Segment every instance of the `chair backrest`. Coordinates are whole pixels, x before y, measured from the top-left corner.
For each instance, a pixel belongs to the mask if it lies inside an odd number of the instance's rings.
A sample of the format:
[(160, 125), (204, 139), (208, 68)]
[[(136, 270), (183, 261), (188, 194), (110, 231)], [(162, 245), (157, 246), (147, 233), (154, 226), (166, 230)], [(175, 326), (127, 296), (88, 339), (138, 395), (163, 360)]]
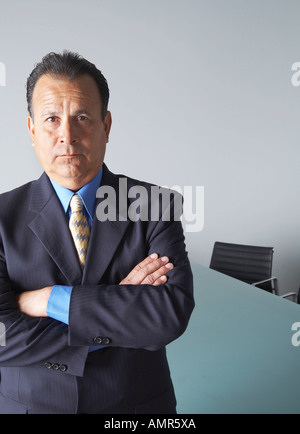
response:
[[(269, 279), (272, 275), (273, 255), (274, 251), (273, 247), (265, 247), (216, 242), (213, 251), (211, 259), (210, 268), (250, 284), (264, 280)], [(257, 286), (267, 291), (272, 292), (272, 286), (271, 281)]]

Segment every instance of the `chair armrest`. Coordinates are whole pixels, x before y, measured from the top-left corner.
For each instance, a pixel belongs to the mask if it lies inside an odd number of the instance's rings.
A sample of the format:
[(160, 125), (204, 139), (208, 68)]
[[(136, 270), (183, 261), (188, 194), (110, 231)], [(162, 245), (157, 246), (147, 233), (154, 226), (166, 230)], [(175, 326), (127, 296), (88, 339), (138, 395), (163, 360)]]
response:
[(287, 293), (279, 296), (282, 298), (294, 297), (293, 298), (293, 302), (297, 303), (297, 295), (299, 294), (293, 292)]
[(254, 286), (258, 286), (260, 284), (272, 281), (274, 281), (274, 285), (273, 292), (275, 295), (279, 295), (278, 286), (278, 279), (276, 277), (272, 277), (268, 279), (267, 279), (257, 282), (252, 283), (251, 285)]

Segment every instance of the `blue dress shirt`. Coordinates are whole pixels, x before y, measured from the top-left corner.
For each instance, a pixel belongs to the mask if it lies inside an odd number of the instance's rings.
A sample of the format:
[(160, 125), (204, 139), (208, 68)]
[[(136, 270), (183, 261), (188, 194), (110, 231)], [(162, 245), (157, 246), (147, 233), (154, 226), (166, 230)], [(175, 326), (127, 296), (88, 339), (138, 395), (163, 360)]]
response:
[[(47, 307), (47, 315), (52, 318), (62, 322), (68, 325), (69, 323), (69, 311), (71, 295), (73, 288), (68, 286), (54, 285), (50, 295)], [(103, 169), (102, 167), (98, 174), (86, 185), (76, 192), (82, 199), (84, 206), (84, 212), (91, 230), (96, 202), (96, 193), (101, 183), (102, 177)], [(74, 193), (74, 192), (58, 184), (51, 180), (52, 184), (65, 212), (67, 221), (69, 221), (71, 211), (70, 208), (70, 201)]]

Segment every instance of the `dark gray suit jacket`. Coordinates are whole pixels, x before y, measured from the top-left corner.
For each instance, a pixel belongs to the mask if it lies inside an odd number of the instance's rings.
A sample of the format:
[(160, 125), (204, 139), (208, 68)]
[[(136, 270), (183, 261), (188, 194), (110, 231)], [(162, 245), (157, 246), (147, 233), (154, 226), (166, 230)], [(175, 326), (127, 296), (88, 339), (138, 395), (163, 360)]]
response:
[[(6, 327), (6, 346), (0, 346), (0, 414), (13, 413), (45, 414), (108, 413), (171, 413), (175, 411), (176, 402), (164, 347), (183, 333), (186, 328), (194, 306), (192, 274), (185, 247), (181, 221), (115, 221), (99, 222), (95, 215), (85, 268), (82, 274), (66, 219), (58, 198), (47, 176), (43, 174), (40, 179), (0, 196), (0, 320)], [(73, 286), (70, 308), (69, 326), (50, 318), (33, 318), (20, 313), (16, 304), (16, 295), (20, 292), (38, 289), (56, 284)], [(153, 252), (169, 256), (175, 267), (168, 275), (168, 283), (156, 287), (148, 285), (118, 285), (137, 263)], [(119, 202), (119, 180), (122, 175), (113, 175), (105, 165), (101, 186), (111, 186), (116, 192), (116, 207)], [(150, 195), (151, 185), (126, 177), (128, 188), (138, 185), (143, 186)], [(89, 354), (89, 346), (100, 345), (102, 349)], [(150, 200), (145, 206), (151, 215)], [(134, 199), (128, 199), (128, 207)]]

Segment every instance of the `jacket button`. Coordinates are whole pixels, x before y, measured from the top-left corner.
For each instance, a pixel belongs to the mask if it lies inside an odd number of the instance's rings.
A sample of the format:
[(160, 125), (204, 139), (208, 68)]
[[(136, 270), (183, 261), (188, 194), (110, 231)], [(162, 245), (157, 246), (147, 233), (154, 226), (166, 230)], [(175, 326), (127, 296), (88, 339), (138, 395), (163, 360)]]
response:
[(59, 370), (62, 372), (66, 372), (68, 368), (67, 365), (60, 365)]
[(108, 345), (111, 343), (111, 339), (106, 337), (104, 338), (103, 339), (103, 344)]
[(60, 365), (58, 363), (54, 363), (52, 366), (52, 369), (56, 371), (60, 368)]
[(103, 338), (98, 336), (99, 337), (95, 337), (94, 339), (94, 343), (97, 344), (102, 344), (103, 342)]
[(52, 365), (53, 367), (52, 363), (48, 362), (47, 361), (44, 365), (45, 368), (50, 370), (51, 368), (52, 370)]

